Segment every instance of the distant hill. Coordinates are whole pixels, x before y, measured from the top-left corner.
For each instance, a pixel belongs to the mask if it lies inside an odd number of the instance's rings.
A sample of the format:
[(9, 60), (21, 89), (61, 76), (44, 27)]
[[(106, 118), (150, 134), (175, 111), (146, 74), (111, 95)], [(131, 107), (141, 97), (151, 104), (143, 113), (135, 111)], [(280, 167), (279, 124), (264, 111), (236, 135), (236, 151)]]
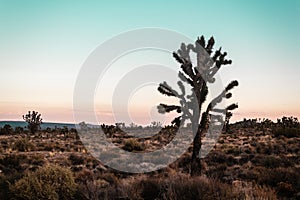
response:
[[(60, 128), (67, 127), (68, 129), (75, 128), (75, 124), (63, 123), (46, 122), (43, 122), (41, 125), (41, 129), (43, 129), (43, 130), (47, 128), (48, 127), (52, 129), (56, 128)], [(23, 121), (0, 121), (0, 127), (2, 127), (6, 124), (8, 124), (14, 128), (17, 127), (23, 127), (23, 128), (27, 126), (27, 123)]]

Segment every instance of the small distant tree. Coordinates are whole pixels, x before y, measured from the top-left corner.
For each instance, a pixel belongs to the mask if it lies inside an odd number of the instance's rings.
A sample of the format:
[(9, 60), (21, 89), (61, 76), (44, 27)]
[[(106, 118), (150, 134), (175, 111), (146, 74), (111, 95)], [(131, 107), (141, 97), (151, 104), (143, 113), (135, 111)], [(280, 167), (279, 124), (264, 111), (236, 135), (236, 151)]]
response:
[(18, 127), (20, 126), (16, 127), (15, 126), (15, 131), (13, 131), (17, 134), (20, 134), (24, 132), (24, 128), (22, 127)]
[[(207, 45), (203, 36), (202, 36), (196, 40), (195, 45), (191, 44), (187, 45), (183, 43), (178, 51), (173, 53), (173, 56), (181, 66), (181, 70), (178, 74), (180, 80), (177, 82), (180, 89), (180, 91), (175, 90), (165, 82), (161, 83), (158, 88), (159, 92), (165, 95), (177, 98), (179, 99), (180, 105), (169, 105), (161, 103), (158, 107), (158, 111), (163, 114), (167, 112), (175, 111), (181, 114), (171, 122), (177, 127), (181, 124), (184, 124), (185, 120), (190, 119), (193, 132), (194, 132), (193, 148), (191, 164), (191, 175), (201, 175), (200, 153), (202, 142), (202, 138), (208, 127), (209, 123), (224, 124), (226, 113), (238, 107), (237, 104), (231, 104), (225, 109), (220, 109), (216, 107), (224, 98), (229, 99), (233, 95), (229, 91), (233, 88), (238, 85), (238, 81), (233, 81), (227, 85), (224, 89), (218, 96), (214, 97), (205, 110), (202, 113), (202, 107), (208, 94), (208, 84), (213, 84), (215, 81), (215, 75), (223, 65), (228, 65), (232, 63), (232, 61), (226, 59), (227, 53), (225, 52), (222, 53), (221, 48), (213, 52), (213, 47), (215, 42), (213, 36), (208, 40)], [(185, 84), (191, 86), (192, 94), (187, 96), (184, 83)], [(192, 63), (190, 55), (193, 51), (196, 56), (196, 64)]]
[(88, 126), (84, 121), (79, 123), (80, 129), (85, 131), (88, 130)]
[(150, 127), (157, 128), (161, 128), (162, 127), (162, 123), (158, 121), (152, 121)]
[(230, 131), (230, 126), (229, 121), (230, 123), (230, 119), (233, 115), (232, 112), (228, 111), (226, 114), (224, 128), (225, 131), (228, 132)]
[(138, 125), (133, 122), (132, 121), (129, 125), (129, 127), (133, 129), (138, 127)]
[(125, 128), (125, 123), (123, 122), (117, 122), (119, 123), (115, 123), (116, 128), (122, 128), (120, 129)]
[(288, 117), (284, 116), (280, 119), (277, 119), (277, 125), (283, 128), (299, 128), (300, 126), (300, 124), (297, 118), (292, 116)]
[(40, 126), (42, 123), (41, 113), (40, 115), (38, 112), (32, 111), (33, 112), (28, 111), (28, 114), (24, 115), (23, 114), (23, 119), (28, 123), (27, 127), (32, 134), (36, 133), (39, 129), (40, 131)]
[(9, 124), (5, 124), (3, 128), (2, 127), (0, 131), (1, 135), (11, 135), (13, 133), (13, 129)]

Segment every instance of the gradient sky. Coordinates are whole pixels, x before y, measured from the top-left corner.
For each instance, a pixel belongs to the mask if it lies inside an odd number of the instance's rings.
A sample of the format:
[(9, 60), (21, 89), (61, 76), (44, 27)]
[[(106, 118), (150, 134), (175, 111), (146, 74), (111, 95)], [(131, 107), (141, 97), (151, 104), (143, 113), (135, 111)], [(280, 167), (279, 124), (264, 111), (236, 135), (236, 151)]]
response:
[[(36, 110), (43, 114), (44, 121), (73, 122), (73, 93), (75, 81), (82, 64), (91, 52), (104, 41), (118, 34), (129, 30), (146, 27), (158, 27), (177, 31), (193, 39), (201, 35), (208, 37), (214, 36), (216, 41), (216, 47), (222, 46), (233, 61), (233, 66), (222, 68), (220, 72), (225, 84), (234, 79), (238, 79), (241, 85), (232, 92), (234, 96), (230, 101), (239, 103), (239, 107), (235, 112), (233, 121), (256, 117), (267, 117), (273, 119), (286, 115), (292, 115), (300, 118), (300, 68), (299, 64), (300, 38), (300, 1), (294, 0), (281, 1), (271, 0), (241, 1), (235, 0), (221, 1), (146, 1), (78, 1), (68, 0), (64, 1), (0, 0), (0, 120), (21, 120), (21, 116), (29, 110)], [(135, 103), (131, 109), (132, 115), (138, 118), (137, 122), (147, 124), (150, 118), (142, 118), (145, 113), (140, 111), (144, 104), (138, 103), (142, 93), (137, 93)], [(100, 114), (108, 111), (109, 99), (97, 101)], [(156, 89), (153, 94), (157, 95)]]

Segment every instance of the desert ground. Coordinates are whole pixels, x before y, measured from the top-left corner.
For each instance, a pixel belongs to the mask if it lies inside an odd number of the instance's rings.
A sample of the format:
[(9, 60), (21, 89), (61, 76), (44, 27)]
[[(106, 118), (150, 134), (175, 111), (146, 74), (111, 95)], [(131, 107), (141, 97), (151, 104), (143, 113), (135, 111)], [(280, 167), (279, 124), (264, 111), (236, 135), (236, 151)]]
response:
[[(41, 130), (34, 134), (30, 134), (27, 130), (6, 126), (1, 128), (0, 143), (0, 199), (135, 199), (300, 199), (300, 130), (298, 126), (291, 127), (277, 123), (266, 123), (255, 120), (244, 120), (244, 121), (230, 125), (230, 129), (222, 132), (211, 152), (201, 161), (202, 171), (202, 176), (189, 176), (192, 145), (178, 160), (168, 166), (153, 172), (136, 174), (120, 172), (102, 164), (98, 159), (94, 158), (84, 146), (76, 129), (61, 128)], [(117, 146), (127, 151), (136, 152), (153, 151), (162, 147), (170, 142), (176, 133), (176, 128), (170, 126), (163, 128), (155, 136), (144, 139), (137, 139), (130, 136), (115, 126), (103, 126), (106, 136)]]

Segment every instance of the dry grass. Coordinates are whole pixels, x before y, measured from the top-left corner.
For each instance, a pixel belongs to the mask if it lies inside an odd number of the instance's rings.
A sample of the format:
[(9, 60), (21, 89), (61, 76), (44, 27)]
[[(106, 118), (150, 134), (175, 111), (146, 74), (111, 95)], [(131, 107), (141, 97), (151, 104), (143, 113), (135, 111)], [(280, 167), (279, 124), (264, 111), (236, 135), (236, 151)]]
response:
[[(46, 164), (51, 163), (71, 169), (78, 187), (75, 196), (78, 199), (125, 199), (246, 199), (273, 199), (282, 198), (297, 199), (298, 191), (300, 191), (300, 177), (299, 173), (300, 163), (299, 153), (300, 147), (300, 137), (287, 137), (283, 135), (274, 135), (271, 129), (241, 128), (236, 129), (232, 126), (230, 134), (222, 134), (215, 148), (202, 161), (203, 177), (189, 177), (191, 148), (179, 159), (167, 168), (152, 173), (140, 175), (124, 174), (105, 167), (88, 153), (80, 141), (76, 132), (53, 131), (43, 132), (30, 136), (24, 133), (0, 136), (0, 185), (0, 199), (9, 199), (9, 184), (13, 185), (24, 177), (24, 175), (35, 171)], [(168, 142), (175, 135), (169, 130), (165, 130), (153, 138), (141, 142), (140, 139), (129, 138), (123, 133), (114, 132), (112, 139), (122, 149), (137, 152), (155, 150)], [(114, 160), (115, 156), (108, 153), (107, 157)], [(117, 139), (117, 135), (125, 136)]]

